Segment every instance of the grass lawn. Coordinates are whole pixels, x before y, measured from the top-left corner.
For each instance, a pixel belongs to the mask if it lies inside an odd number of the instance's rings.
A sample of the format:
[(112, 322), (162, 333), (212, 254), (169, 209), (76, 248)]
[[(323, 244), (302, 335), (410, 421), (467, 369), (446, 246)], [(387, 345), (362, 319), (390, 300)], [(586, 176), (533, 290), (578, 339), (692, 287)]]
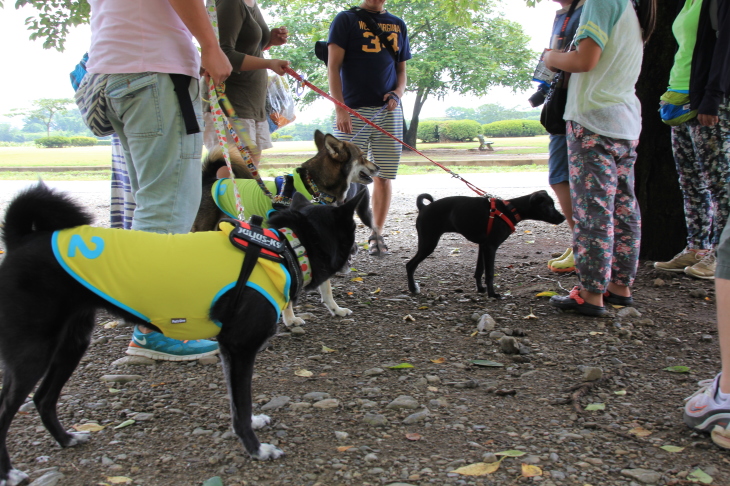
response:
[[(45, 166), (78, 167), (79, 171), (57, 172), (38, 172), (32, 171), (0, 172), (0, 179), (9, 180), (32, 180), (40, 176), (46, 180), (109, 180), (110, 171), (84, 171), (82, 167), (99, 166), (111, 166), (111, 146), (53, 148), (23, 147), (0, 147), (0, 167), (41, 167)], [(466, 166), (458, 166), (459, 161), (485, 156), (483, 152), (472, 152), (468, 150), (478, 148), (478, 141), (465, 143), (446, 143), (420, 144), (416, 147), (434, 161), (446, 164), (456, 173), (541, 171), (548, 170), (542, 166), (490, 167)], [(289, 172), (287, 168), (298, 166), (316, 152), (313, 141), (299, 142), (291, 141), (274, 142), (274, 147), (264, 152), (262, 174), (267, 177)], [(548, 135), (535, 137), (505, 138), (491, 138), (495, 152), (487, 153), (496, 158), (501, 154), (546, 154), (548, 150)], [(438, 166), (421, 166), (417, 167), (402, 165), (399, 170), (399, 174), (422, 174), (443, 171)], [(426, 161), (422, 156), (411, 152), (404, 152), (403, 161)], [(276, 168), (266, 168), (266, 164), (284, 164)]]

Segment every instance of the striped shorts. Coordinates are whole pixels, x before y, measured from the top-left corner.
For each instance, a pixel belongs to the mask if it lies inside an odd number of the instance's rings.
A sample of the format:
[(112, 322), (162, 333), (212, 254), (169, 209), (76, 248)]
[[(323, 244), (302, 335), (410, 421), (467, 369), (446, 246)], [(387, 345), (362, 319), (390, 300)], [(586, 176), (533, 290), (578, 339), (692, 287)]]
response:
[[(339, 139), (353, 142), (365, 152), (368, 159), (381, 167), (378, 176), (384, 179), (395, 179), (398, 170), (402, 149), (402, 144), (356, 117), (352, 115), (352, 134), (342, 133), (333, 126), (333, 134)], [(400, 103), (395, 110), (391, 111), (385, 109), (378, 114), (382, 107), (362, 107), (355, 110), (361, 115), (399, 139), (403, 138), (403, 118), (402, 107)]]

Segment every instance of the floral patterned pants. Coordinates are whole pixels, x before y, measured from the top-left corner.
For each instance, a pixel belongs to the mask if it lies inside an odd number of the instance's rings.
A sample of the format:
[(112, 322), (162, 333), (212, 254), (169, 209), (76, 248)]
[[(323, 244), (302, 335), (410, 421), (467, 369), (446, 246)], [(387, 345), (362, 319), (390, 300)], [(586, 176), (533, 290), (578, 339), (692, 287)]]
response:
[(570, 120), (567, 124), (567, 138), (569, 158), (569, 180), (575, 226), (573, 233), (573, 247), (576, 269), (583, 288), (593, 293), (605, 293), (609, 282), (629, 286), (633, 283), (637, 272), (641, 233), (640, 212), (634, 192), (634, 168), (638, 140), (626, 140), (614, 139), (599, 135)]
[(730, 181), (730, 110), (725, 102), (718, 108), (719, 123), (711, 127), (702, 126), (696, 118), (673, 127), (671, 132), (672, 148), (680, 185), (683, 195), (685, 219), (687, 230), (687, 247), (691, 249), (705, 249), (716, 248), (730, 212), (728, 185)]

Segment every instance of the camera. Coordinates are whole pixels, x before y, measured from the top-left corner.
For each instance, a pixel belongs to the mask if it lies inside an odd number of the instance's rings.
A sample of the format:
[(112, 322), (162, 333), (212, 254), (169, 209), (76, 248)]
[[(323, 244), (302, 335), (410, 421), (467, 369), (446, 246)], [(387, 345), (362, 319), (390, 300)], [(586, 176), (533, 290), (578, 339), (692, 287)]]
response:
[(533, 108), (540, 106), (544, 103), (550, 86), (545, 83), (541, 83), (538, 87), (538, 90), (532, 95), (528, 99), (528, 101)]

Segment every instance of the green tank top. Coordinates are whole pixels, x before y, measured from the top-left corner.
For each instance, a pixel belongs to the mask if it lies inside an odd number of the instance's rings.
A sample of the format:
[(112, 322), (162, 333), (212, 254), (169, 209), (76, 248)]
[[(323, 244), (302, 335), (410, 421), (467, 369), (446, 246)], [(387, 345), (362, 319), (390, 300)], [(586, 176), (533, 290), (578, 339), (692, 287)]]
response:
[(668, 90), (679, 91), (689, 91), (691, 68), (693, 53), (696, 43), (699, 20), (703, 0), (687, 0), (683, 8), (676, 18), (672, 26), (672, 32), (678, 44), (678, 49), (675, 55), (674, 63), (670, 72), (669, 86)]

